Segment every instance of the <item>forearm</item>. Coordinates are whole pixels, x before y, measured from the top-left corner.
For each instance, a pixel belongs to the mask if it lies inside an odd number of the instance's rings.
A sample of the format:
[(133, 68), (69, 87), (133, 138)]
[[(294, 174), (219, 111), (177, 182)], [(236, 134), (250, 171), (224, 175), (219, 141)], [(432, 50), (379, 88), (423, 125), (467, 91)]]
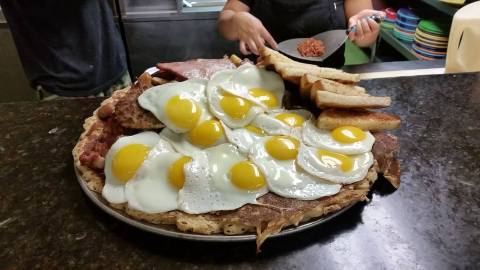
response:
[(347, 21), (353, 16), (365, 9), (373, 9), (372, 1), (370, 0), (345, 0), (344, 3), (345, 12), (345, 16)]

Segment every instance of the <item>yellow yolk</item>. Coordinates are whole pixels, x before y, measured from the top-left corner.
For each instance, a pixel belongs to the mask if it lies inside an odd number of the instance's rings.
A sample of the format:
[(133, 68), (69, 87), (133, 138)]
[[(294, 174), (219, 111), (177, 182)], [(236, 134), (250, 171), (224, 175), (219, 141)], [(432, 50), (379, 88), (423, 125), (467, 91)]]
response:
[(270, 91), (260, 88), (252, 88), (249, 90), (249, 94), (257, 99), (269, 108), (279, 107), (278, 106), (278, 101), (274, 94)]
[(228, 93), (224, 93), (220, 100), (220, 106), (225, 113), (232, 118), (240, 120), (246, 117), (251, 107), (251, 103), (247, 100), (240, 97), (235, 96)]
[(263, 175), (254, 164), (248, 161), (242, 161), (237, 163), (231, 167), (229, 173), (231, 182), (236, 186), (241, 189), (248, 190), (255, 190), (260, 188), (265, 185), (265, 179)]
[(331, 136), (337, 141), (344, 144), (348, 144), (353, 143), (364, 140), (366, 136), (366, 133), (362, 130), (356, 127), (352, 126), (342, 126), (336, 128), (331, 132)]
[(179, 96), (175, 96), (169, 99), (165, 107), (165, 111), (166, 115), (178, 128), (187, 129), (189, 130), (195, 127), (200, 118), (201, 114), (201, 109), (199, 105), (194, 101), (190, 99), (186, 98), (182, 98)]
[(299, 127), (304, 123), (305, 119), (305, 118), (300, 115), (292, 113), (282, 113), (277, 115), (276, 114), (275, 118), (283, 122), (292, 127)]
[(258, 135), (263, 136), (265, 135), (265, 131), (259, 128), (252, 125), (249, 125), (245, 126), (245, 129), (249, 131)]
[(219, 121), (215, 120), (208, 120), (201, 123), (190, 131), (189, 130), (188, 137), (192, 144), (203, 147), (213, 146), (224, 134), (224, 130)]
[(192, 158), (187, 156), (183, 156), (172, 163), (168, 170), (168, 179), (171, 184), (178, 189), (184, 188), (183, 187), (185, 179), (184, 170), (184, 165), (188, 163), (192, 160)]
[(117, 151), (112, 160), (112, 172), (116, 179), (121, 182), (125, 183), (132, 178), (145, 159), (149, 152), (149, 148), (142, 144), (131, 144), (124, 147)]
[(288, 136), (274, 136), (266, 141), (265, 146), (266, 151), (274, 158), (278, 160), (288, 160), (295, 159), (298, 154), (299, 142), (298, 140), (292, 137)]
[(327, 167), (333, 168), (338, 167), (340, 167), (343, 172), (347, 172), (351, 170), (353, 166), (353, 162), (351, 158), (349, 156), (325, 150), (318, 150), (318, 154), (321, 162)]

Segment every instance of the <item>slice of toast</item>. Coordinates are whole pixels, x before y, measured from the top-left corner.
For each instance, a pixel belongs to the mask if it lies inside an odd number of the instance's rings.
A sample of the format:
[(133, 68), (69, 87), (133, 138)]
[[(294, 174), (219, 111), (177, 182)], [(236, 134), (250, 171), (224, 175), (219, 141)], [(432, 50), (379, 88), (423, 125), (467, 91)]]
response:
[(328, 79), (342, 81), (340, 82), (354, 83), (360, 80), (359, 74), (350, 74), (334, 68), (323, 68), (315, 65), (302, 63), (293, 60), (274, 50), (265, 47), (260, 51), (262, 64), (266, 66), (273, 65), (276, 71), (281, 74), (284, 79), (292, 82), (298, 84), (300, 83), (300, 78), (305, 74), (309, 74)]
[(326, 91), (316, 91), (316, 96), (315, 100), (317, 107), (322, 108), (382, 108), (390, 106), (391, 102), (391, 97), (379, 97), (366, 95), (358, 96), (349, 96), (330, 92)]
[(339, 94), (351, 96), (363, 96), (367, 95), (366, 92), (365, 88), (359, 86), (348, 84), (344, 84), (331, 80), (320, 78), (312, 84), (312, 90), (315, 91), (326, 91)]
[(322, 111), (317, 120), (317, 127), (321, 129), (327, 129), (329, 130), (334, 129), (340, 126), (354, 126), (364, 130), (369, 130), (373, 131), (378, 130), (389, 130), (399, 128), (401, 119), (397, 116), (386, 113), (359, 109), (355, 110), (337, 109), (330, 108)]
[(316, 95), (316, 91), (326, 91), (339, 94), (353, 96), (367, 96), (365, 88), (359, 86), (348, 84), (343, 84), (335, 81), (322, 78), (310, 74), (306, 74), (301, 77), (299, 89), (302, 97), (312, 99), (310, 100), (315, 101)]

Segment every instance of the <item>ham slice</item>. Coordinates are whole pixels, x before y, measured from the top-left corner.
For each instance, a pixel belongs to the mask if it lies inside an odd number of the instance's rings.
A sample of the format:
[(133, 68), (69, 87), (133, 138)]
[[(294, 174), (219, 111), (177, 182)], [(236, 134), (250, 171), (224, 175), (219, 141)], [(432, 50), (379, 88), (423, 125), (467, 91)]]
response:
[(198, 59), (181, 62), (162, 63), (156, 64), (157, 68), (163, 71), (169, 72), (175, 74), (176, 80), (181, 81), (189, 79), (210, 79), (212, 75), (218, 71), (223, 70), (230, 69), (234, 69), (237, 67), (227, 58), (220, 59)]

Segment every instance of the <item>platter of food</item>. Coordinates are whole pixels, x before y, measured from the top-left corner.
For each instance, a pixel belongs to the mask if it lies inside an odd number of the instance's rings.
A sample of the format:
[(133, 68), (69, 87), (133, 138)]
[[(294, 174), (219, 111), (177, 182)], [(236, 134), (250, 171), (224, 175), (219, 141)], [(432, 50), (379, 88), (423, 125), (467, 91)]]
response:
[[(237, 241), (256, 240), (258, 250), (267, 238), (291, 234), (322, 223), (338, 215), (360, 201), (368, 201), (369, 190), (380, 174), (396, 188), (400, 184), (400, 169), (396, 154), (399, 148), (396, 137), (385, 132), (400, 126), (400, 119), (395, 115), (373, 110), (391, 105), (390, 97), (370, 96), (358, 83), (360, 75), (298, 62), (265, 47), (256, 64), (234, 57), (218, 59), (196, 59), (183, 62), (161, 63), (143, 73), (131, 87), (117, 91), (103, 102), (84, 123), (84, 130), (72, 152), (78, 181), (86, 195), (104, 211), (124, 222), (141, 229), (166, 236), (203, 241)], [(295, 102), (301, 98), (312, 107)]]

